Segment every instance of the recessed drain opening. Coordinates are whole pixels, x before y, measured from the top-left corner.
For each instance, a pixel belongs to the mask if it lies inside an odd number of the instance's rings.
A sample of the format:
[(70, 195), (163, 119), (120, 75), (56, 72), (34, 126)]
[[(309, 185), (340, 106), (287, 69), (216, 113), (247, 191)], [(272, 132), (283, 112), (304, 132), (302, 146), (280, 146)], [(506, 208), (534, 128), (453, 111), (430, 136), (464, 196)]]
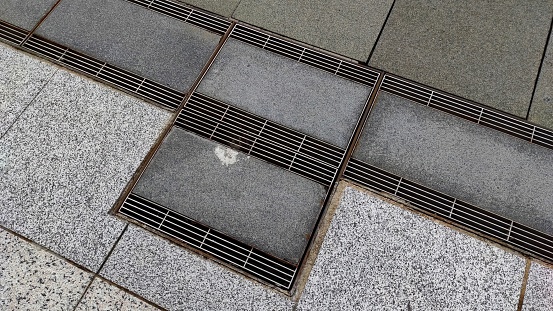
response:
[(4, 40), (5, 41), (16, 45), (20, 45), (24, 40), (26, 37), (28, 33), (29, 32), (25, 30), (5, 22), (0, 20), (0, 39)]

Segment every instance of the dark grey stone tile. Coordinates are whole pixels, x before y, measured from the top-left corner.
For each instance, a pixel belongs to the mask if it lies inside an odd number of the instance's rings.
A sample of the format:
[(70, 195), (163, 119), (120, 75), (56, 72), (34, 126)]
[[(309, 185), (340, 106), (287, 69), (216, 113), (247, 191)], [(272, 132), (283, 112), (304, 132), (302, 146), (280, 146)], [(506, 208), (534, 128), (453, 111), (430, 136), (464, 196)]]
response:
[(276, 256), (295, 263), (300, 259), (306, 246), (324, 198), (325, 190), (321, 185), (254, 158), (196, 136), (175, 127), (168, 136), (142, 176), (133, 192), (227, 234), (239, 240)]
[(553, 151), (513, 137), (497, 131), (424, 106), (419, 105), (402, 98), (382, 92), (371, 114), (354, 157), (386, 170), (434, 189), (550, 234), (553, 234), (553, 198), (550, 193), (553, 188)]
[(537, 124), (548, 128), (553, 129), (553, 37), (553, 33), (552, 32), (549, 42), (539, 77), (538, 82), (532, 103), (528, 119)]
[(345, 147), (354, 129), (355, 124), (372, 89), (295, 61), (238, 41), (231, 38), (225, 45), (197, 90), (205, 94), (282, 124), (341, 147)]
[(64, 0), (37, 30), (37, 34), (52, 40), (141, 75), (181, 91), (188, 91), (219, 42), (220, 36), (199, 28), (122, 0), (103, 1), (99, 0)]
[(56, 2), (58, 0), (0, 0), (0, 19), (14, 25), (28, 30), (32, 30), (40, 20)]
[(423, 0), (411, 1), (397, 0), (369, 63), (370, 65), (484, 104), (521, 117), (526, 116), (553, 12), (553, 2), (549, 0), (525, 1), (510, 0), (506, 1), (481, 1), (477, 0), (463, 1), (429, 1)]
[(230, 17), (238, 5), (241, 0), (227, 0), (223, 1), (219, 0), (178, 0), (179, 2), (183, 2), (203, 9), (223, 16)]

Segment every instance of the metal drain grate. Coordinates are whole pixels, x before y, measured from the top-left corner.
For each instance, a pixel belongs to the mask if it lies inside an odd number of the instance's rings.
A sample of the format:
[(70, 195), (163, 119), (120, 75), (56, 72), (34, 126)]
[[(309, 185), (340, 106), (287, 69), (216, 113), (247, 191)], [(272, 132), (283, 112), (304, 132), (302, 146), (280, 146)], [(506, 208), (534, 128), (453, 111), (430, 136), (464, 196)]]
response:
[(14, 44), (19, 45), (23, 42), (26, 37), (28, 33), (28, 31), (27, 31), (15, 26), (0, 20), (0, 39), (1, 39)]
[(546, 259), (553, 260), (553, 236), (548, 235), (490, 212), (486, 211), (475, 206), (439, 192), (433, 190), (380, 169), (356, 159), (351, 159), (346, 168), (344, 178), (359, 184), (373, 189), (391, 194), (410, 202), (414, 206), (422, 210), (433, 214), (437, 214), (463, 226), (471, 228), (477, 232), (492, 236), (509, 244), (522, 249)]
[(379, 73), (367, 67), (358, 65), (302, 46), (264, 33), (250, 28), (243, 25), (236, 25), (230, 36), (239, 40), (300, 62), (365, 85), (373, 87), (377, 81)]
[(23, 47), (57, 62), (75, 69), (81, 72), (101, 79), (112, 84), (158, 103), (171, 109), (176, 109), (184, 99), (185, 94), (125, 70), (116, 67), (65, 47), (51, 42), (33, 34), (23, 45)]
[(322, 184), (326, 186), (330, 185), (338, 169), (344, 150), (340, 148), (288, 128), (273, 122), (198, 93), (194, 93), (187, 102), (185, 107), (176, 120), (176, 125), (196, 134), (223, 144), (279, 166)]
[(296, 266), (277, 259), (263, 252), (229, 237), (219, 232), (172, 211), (160, 205), (135, 194), (131, 193), (127, 198), (119, 210), (121, 214), (184, 242), (190, 246), (208, 253), (220, 260), (263, 280), (286, 290), (290, 289), (296, 270)]
[(231, 24), (230, 22), (216, 16), (192, 9), (175, 2), (164, 0), (126, 0), (132, 3), (142, 6), (157, 12), (177, 19), (181, 21), (189, 23), (202, 28), (222, 35), (227, 31)]
[(423, 105), (428, 106), (465, 119), (511, 135), (516, 137), (548, 148), (553, 149), (553, 131), (538, 127), (522, 120), (482, 107), (444, 93), (432, 90), (418, 84), (387, 74), (386, 74), (382, 83), (380, 90), (408, 99)]

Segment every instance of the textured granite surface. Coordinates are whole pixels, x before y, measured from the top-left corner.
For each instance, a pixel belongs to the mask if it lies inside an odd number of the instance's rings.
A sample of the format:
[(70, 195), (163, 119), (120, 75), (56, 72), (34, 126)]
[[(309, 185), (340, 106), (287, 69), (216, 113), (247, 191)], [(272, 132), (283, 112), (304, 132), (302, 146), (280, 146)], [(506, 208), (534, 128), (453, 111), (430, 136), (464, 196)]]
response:
[(546, 311), (553, 310), (553, 266), (547, 266), (536, 262), (532, 262), (526, 289), (522, 311)]
[(549, 37), (549, 42), (543, 62), (538, 82), (528, 117), (529, 120), (547, 128), (553, 129), (553, 37), (553, 33)]
[(0, 229), (0, 310), (72, 310), (78, 301), (91, 279), (92, 275), (43, 249), (8, 232)]
[(550, 193), (553, 188), (553, 151), (439, 111), (420, 105), (399, 97), (384, 92), (381, 93), (364, 130), (354, 157), (396, 174), (434, 189), (553, 235), (553, 198)]
[(124, 224), (107, 213), (115, 202), (140, 163), (169, 119), (169, 113), (92, 81), (60, 69), (53, 77), (37, 98), (0, 141), (0, 220), (0, 224), (15, 231), (92, 270), (98, 269), (101, 263), (123, 228)]
[(492, 311), (516, 310), (525, 268), (525, 259), (420, 216), (365, 193), (348, 187), (345, 191), (325, 239), (298, 306), (297, 310), (474, 310)]
[(192, 5), (214, 13), (228, 17), (230, 17), (236, 8), (240, 0), (223, 0), (225, 1), (217, 0), (177, 0), (177, 1)]
[(190, 252), (172, 243), (134, 226), (130, 225), (101, 272), (102, 276), (134, 292), (150, 301), (170, 310), (291, 310), (292, 303), (289, 299), (215, 263)]
[(553, 2), (549, 0), (541, 0), (525, 2), (515, 0), (495, 1), (418, 0), (414, 1), (397, 0), (369, 63), (369, 65), (441, 89), (521, 117), (526, 117), (539, 65), (545, 45), (553, 12)]
[(36, 58), (20, 52), (10, 46), (0, 43), (0, 128), (0, 137), (2, 137), (20, 114), (26, 108), (56, 71), (57, 67), (51, 65)]
[(0, 19), (14, 25), (31, 31), (40, 20), (56, 2), (58, 0), (0, 0)]
[(155, 311), (159, 309), (120, 289), (104, 281), (99, 278), (95, 278), (93, 282), (80, 302), (75, 310), (76, 311), (101, 311), (106, 310), (129, 311)]
[(301, 258), (318, 215), (326, 192), (323, 186), (273, 165), (208, 140), (196, 136), (178, 128), (173, 128), (144, 173), (133, 192), (160, 204), (244, 242), (281, 258), (297, 263)]
[(182, 91), (188, 91), (219, 42), (220, 36), (191, 25), (122, 0), (105, 1), (101, 0), (64, 0), (37, 30), (37, 34), (44, 36), (57, 42), (81, 51), (112, 64), (142, 75), (153, 80)]
[(345, 147), (354, 129), (355, 124), (370, 93), (371, 89), (364, 86), (284, 57), (238, 41), (231, 38), (225, 45), (199, 87), (198, 91), (295, 129), (339, 146)]
[(365, 1), (360, 0), (346, 1), (327, 0), (323, 1), (295, 0), (276, 1), (270, 0), (242, 0), (232, 16), (235, 18), (271, 31), (356, 59), (364, 61), (368, 58), (370, 52), (377, 39), (379, 33), (392, 4), (393, 0), (377, 1), (373, 0)]

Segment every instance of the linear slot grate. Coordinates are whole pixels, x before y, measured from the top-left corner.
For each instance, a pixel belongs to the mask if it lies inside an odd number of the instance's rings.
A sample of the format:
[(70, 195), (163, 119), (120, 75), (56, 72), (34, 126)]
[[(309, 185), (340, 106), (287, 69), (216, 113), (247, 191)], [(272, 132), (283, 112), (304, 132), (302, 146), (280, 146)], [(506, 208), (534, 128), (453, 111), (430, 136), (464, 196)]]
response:
[(386, 74), (384, 78), (380, 89), (387, 92), (410, 100), (423, 105), (428, 106), (459, 117), (505, 133), (513, 136), (548, 148), (553, 149), (553, 131), (539, 127), (514, 117), (482, 107), (461, 99), (446, 94), (441, 92), (431, 90), (421, 85), (396, 77), (392, 75)]
[(245, 111), (195, 92), (190, 98), (176, 120), (176, 125), (196, 134), (223, 144), (281, 167), (322, 184), (326, 186), (330, 185), (338, 169), (344, 150), (335, 146), (285, 127)]
[(91, 57), (55, 43), (51, 42), (33, 34), (23, 45), (23, 47), (48, 58), (56, 62), (72, 68), (78, 71), (95, 77), (160, 104), (171, 109), (176, 109), (183, 100), (185, 94), (130, 72), (95, 59)]
[(25, 30), (5, 22), (0, 20), (0, 39), (14, 44), (19, 45), (23, 42), (26, 37), (28, 33), (29, 32)]
[(174, 212), (158, 204), (131, 192), (120, 208), (119, 213), (136, 221), (177, 239), (197, 249), (201, 250), (230, 265), (271, 284), (287, 290), (290, 289), (297, 267), (267, 254), (259, 250), (231, 238), (217, 231), (198, 223), (187, 217)]
[(456, 223), (473, 230), (496, 238), (516, 247), (520, 248), (546, 259), (553, 260), (553, 237), (533, 229), (449, 196), (433, 190), (380, 169), (356, 159), (351, 158), (344, 173), (344, 178), (361, 185), (379, 191), (394, 195), (409, 202), (414, 206), (428, 213), (439, 215)]
[(379, 73), (367, 67), (352, 63), (302, 46), (264, 33), (242, 25), (236, 25), (231, 34), (231, 37), (255, 46), (292, 59), (342, 77), (368, 86), (373, 87), (377, 80)]
[(222, 35), (227, 31), (231, 24), (229, 21), (207, 13), (192, 9), (176, 2), (164, 0), (127, 0), (127, 1), (144, 7), (157, 12), (194, 25), (199, 27), (216, 33)]

